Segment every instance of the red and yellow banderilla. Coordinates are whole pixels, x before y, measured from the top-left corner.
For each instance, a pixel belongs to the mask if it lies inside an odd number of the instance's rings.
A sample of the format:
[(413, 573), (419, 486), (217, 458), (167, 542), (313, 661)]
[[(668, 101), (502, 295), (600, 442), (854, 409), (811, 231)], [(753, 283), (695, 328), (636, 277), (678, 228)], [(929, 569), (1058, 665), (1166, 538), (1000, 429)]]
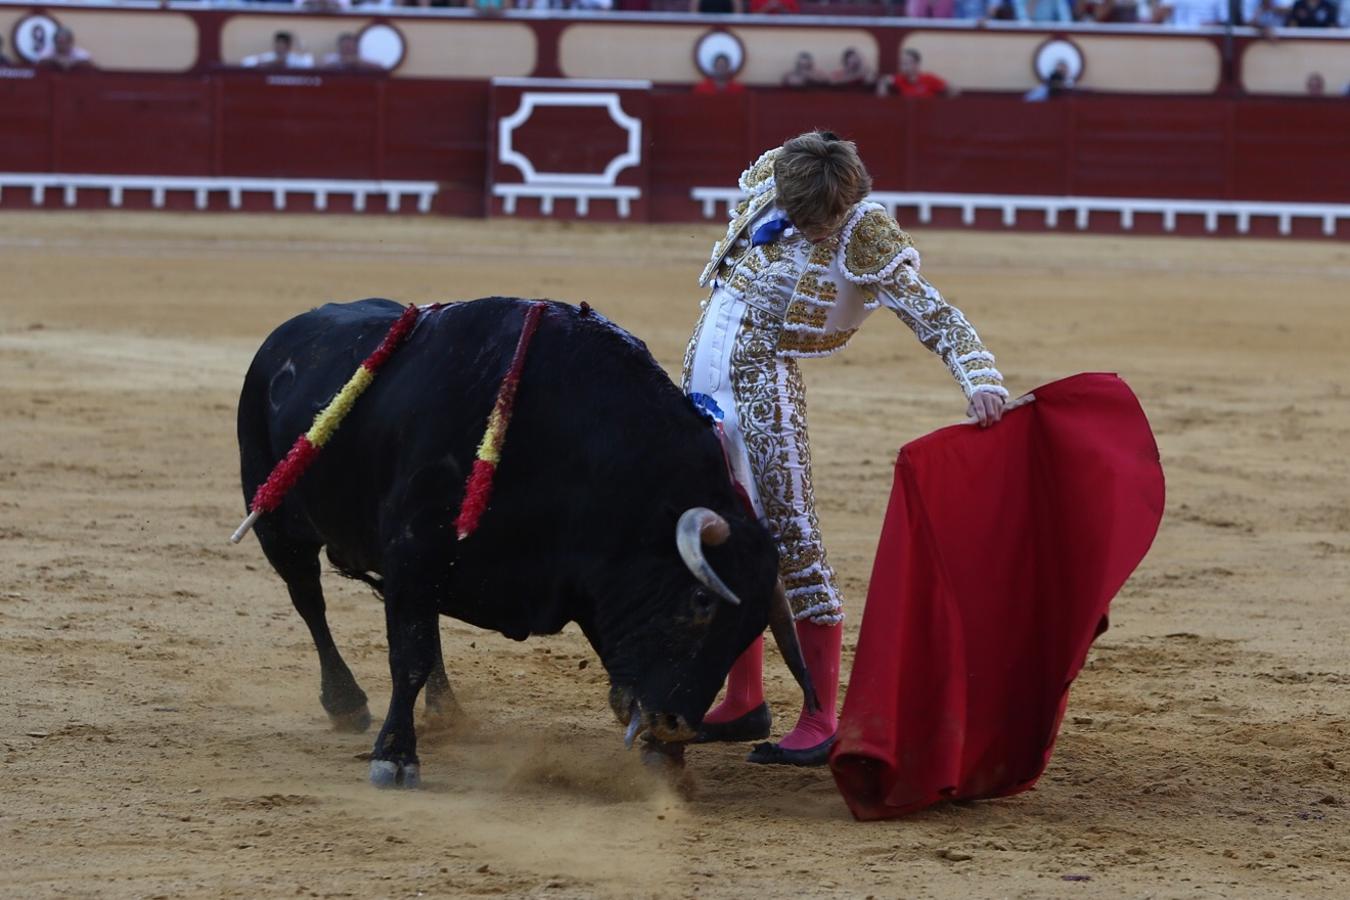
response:
[(262, 515), (275, 509), (317, 456), (322, 448), (331, 438), (358, 398), (372, 383), (375, 375), (411, 331), (419, 314), (419, 308), (410, 304), (393, 324), (378, 347), (360, 365), (343, 387), (315, 418), (309, 430), (298, 438), (284, 458), (278, 462), (264, 483), (257, 488), (251, 502), (249, 514), (230, 538), (231, 542), (238, 543)]
[[(355, 373), (324, 409), (317, 414), (309, 430), (298, 438), (284, 458), (278, 462), (264, 483), (255, 490), (248, 515), (231, 537), (232, 543), (238, 543), (262, 515), (278, 507), (336, 431), (359, 397), (372, 383), (375, 375), (412, 330), (420, 313), (417, 307), (409, 306), (393, 324), (376, 350), (362, 362)], [(514, 408), (515, 399), (528, 348), (547, 303), (540, 301), (532, 304), (527, 311), (511, 363), (500, 387), (471, 471), (466, 480), (464, 498), (455, 524), (458, 539), (462, 541), (475, 531), (491, 497), (495, 473)], [(590, 309), (583, 307), (584, 316)]]
[(466, 482), (465, 492), (460, 511), (455, 523), (458, 539), (462, 541), (475, 531), (491, 497), (495, 473), (514, 408), (515, 399), (528, 348), (547, 303), (535, 302), (527, 310), (511, 363), (500, 387), (484, 434), (480, 442), (471, 472)]

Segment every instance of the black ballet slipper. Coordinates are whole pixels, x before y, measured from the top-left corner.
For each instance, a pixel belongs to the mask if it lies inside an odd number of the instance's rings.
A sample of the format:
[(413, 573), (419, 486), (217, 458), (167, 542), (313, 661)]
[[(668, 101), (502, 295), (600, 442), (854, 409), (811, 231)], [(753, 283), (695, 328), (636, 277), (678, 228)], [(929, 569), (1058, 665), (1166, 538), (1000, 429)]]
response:
[(762, 739), (770, 736), (772, 725), (772, 716), (767, 703), (761, 703), (758, 707), (733, 720), (722, 723), (703, 723), (693, 743), (728, 742), (743, 742)]
[(784, 749), (779, 744), (767, 742), (756, 745), (747, 757), (748, 762), (757, 764), (776, 765), (787, 765), (805, 767), (817, 767), (826, 765), (837, 736), (833, 735), (819, 744), (808, 748), (797, 750)]

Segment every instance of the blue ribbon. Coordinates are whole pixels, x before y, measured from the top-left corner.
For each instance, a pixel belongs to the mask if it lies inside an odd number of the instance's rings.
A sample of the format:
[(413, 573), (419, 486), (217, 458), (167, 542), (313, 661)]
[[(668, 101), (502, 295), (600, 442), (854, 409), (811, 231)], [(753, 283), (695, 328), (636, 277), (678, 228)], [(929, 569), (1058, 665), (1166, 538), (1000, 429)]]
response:
[(779, 217), (770, 220), (756, 228), (752, 234), (751, 241), (752, 247), (770, 243), (779, 239), (788, 227), (792, 227), (789, 219), (785, 217)]
[(688, 396), (698, 412), (712, 423), (716, 424), (724, 421), (724, 414), (714, 399), (709, 395), (697, 392), (690, 392)]

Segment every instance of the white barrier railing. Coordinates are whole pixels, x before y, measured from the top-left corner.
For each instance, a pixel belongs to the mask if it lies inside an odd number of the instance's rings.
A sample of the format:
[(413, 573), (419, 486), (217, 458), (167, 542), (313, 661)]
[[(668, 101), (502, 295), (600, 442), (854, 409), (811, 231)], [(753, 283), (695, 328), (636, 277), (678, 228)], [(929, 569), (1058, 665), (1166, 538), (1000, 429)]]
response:
[[(1071, 196), (1037, 196), (943, 193), (874, 192), (869, 199), (881, 204), (893, 215), (900, 209), (916, 209), (920, 223), (929, 224), (935, 209), (955, 209), (960, 211), (963, 225), (973, 225), (978, 210), (1000, 211), (1004, 227), (1015, 227), (1019, 212), (1042, 213), (1046, 227), (1056, 228), (1062, 214), (1072, 214), (1078, 230), (1087, 230), (1093, 213), (1117, 215), (1122, 230), (1133, 230), (1135, 216), (1142, 214), (1161, 214), (1165, 231), (1174, 232), (1179, 215), (1203, 216), (1206, 232), (1217, 232), (1220, 217), (1233, 217), (1238, 234), (1248, 234), (1252, 218), (1274, 218), (1281, 235), (1290, 235), (1294, 219), (1319, 219), (1324, 235), (1335, 236), (1340, 220), (1350, 220), (1350, 204), (1322, 204), (1251, 201), (1151, 199)], [(719, 204), (727, 211), (744, 196), (738, 189), (697, 187), (691, 190), (691, 198), (701, 203), (704, 218), (713, 218)]]
[(65, 206), (75, 206), (80, 190), (107, 191), (111, 207), (121, 207), (126, 191), (148, 191), (154, 208), (164, 208), (168, 193), (184, 192), (193, 194), (196, 209), (208, 209), (210, 195), (225, 193), (231, 209), (241, 209), (243, 193), (271, 194), (275, 210), (285, 210), (289, 195), (312, 196), (315, 210), (326, 210), (329, 196), (351, 196), (354, 210), (365, 211), (368, 197), (384, 196), (390, 212), (398, 212), (405, 197), (415, 198), (418, 212), (429, 213), (439, 188), (436, 182), (411, 181), (163, 176), (64, 174), (0, 173), (0, 203), (6, 190), (30, 190), (33, 205), (43, 205), (48, 190), (61, 190)]
[(492, 195), (503, 198), (503, 212), (507, 215), (515, 215), (518, 198), (523, 197), (538, 199), (540, 203), (540, 213), (546, 216), (552, 215), (555, 201), (559, 199), (573, 199), (576, 203), (576, 212), (579, 217), (586, 217), (589, 213), (589, 205), (592, 200), (615, 200), (619, 217), (627, 219), (631, 214), (631, 202), (640, 198), (641, 190), (636, 187), (613, 186), (609, 187), (573, 186), (538, 184), (499, 184), (492, 187)]

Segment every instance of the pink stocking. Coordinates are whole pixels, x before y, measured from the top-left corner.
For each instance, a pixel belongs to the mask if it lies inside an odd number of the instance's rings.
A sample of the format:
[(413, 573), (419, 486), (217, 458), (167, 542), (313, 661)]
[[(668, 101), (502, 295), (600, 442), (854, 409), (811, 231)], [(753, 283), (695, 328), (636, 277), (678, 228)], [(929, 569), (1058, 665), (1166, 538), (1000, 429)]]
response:
[(709, 724), (719, 724), (735, 720), (759, 707), (764, 702), (763, 685), (763, 637), (759, 636), (735, 662), (728, 676), (725, 697), (722, 702), (707, 714), (703, 721)]
[(842, 625), (818, 625), (808, 621), (799, 621), (796, 626), (807, 668), (812, 678), (821, 709), (815, 713), (809, 713), (803, 708), (795, 727), (777, 743), (783, 750), (800, 750), (816, 747), (834, 735), (838, 726), (836, 711), (840, 666), (842, 635)]

